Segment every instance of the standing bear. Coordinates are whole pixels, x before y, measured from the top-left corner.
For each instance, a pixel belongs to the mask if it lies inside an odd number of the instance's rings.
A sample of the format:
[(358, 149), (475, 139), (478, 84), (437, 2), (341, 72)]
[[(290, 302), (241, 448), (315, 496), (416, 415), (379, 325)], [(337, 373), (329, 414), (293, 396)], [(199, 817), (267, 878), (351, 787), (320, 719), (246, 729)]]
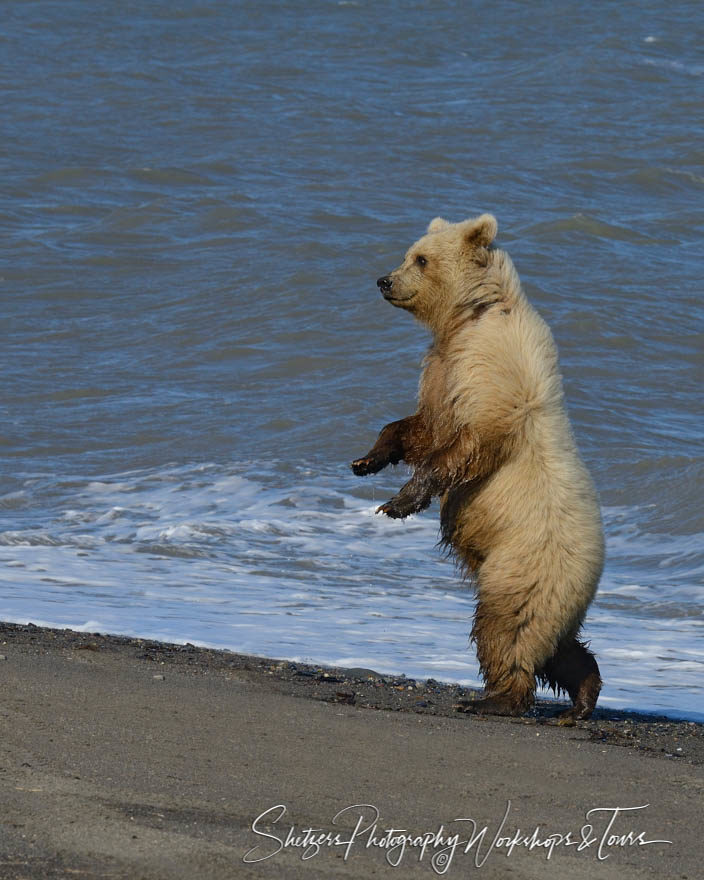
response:
[(588, 607), (595, 594), (603, 566), (604, 542), (596, 489), (577, 451), (565, 408), (556, 347), (549, 328), (527, 300), (509, 255), (492, 244), (498, 228), (494, 216), (485, 215), (454, 224), (437, 217), (430, 224), (426, 235), (409, 249), (401, 266), (376, 282), (386, 300), (427, 324), (434, 337), (423, 363), (416, 413), (384, 427), (369, 454), (351, 463), (355, 475), (368, 475), (403, 460), (413, 468), (412, 477), (393, 498), (376, 511), (398, 519), (427, 508), (435, 495), (440, 498), (441, 538), (477, 586), (477, 604), (472, 631), (487, 695), (471, 702), (468, 711), (506, 715), (521, 715), (532, 705), (537, 681), (568, 693), (574, 705), (564, 715), (577, 720), (591, 716), (602, 684), (596, 660), (577, 636)]

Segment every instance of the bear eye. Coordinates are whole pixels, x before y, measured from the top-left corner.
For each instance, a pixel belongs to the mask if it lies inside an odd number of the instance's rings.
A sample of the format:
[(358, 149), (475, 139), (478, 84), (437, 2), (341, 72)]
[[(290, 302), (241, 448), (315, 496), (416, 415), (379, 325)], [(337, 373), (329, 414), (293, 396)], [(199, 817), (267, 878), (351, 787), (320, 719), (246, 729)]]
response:
[(416, 258), (416, 263), (422, 268), (424, 268), (427, 264), (427, 260), (424, 256), (420, 255), (419, 254)]

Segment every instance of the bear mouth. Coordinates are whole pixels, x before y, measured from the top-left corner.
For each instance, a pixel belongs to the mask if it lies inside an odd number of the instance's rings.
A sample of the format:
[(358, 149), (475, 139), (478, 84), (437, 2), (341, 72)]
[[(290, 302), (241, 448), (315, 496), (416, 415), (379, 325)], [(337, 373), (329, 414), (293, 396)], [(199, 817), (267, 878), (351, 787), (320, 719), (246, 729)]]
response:
[(399, 297), (395, 295), (391, 289), (390, 291), (382, 293), (383, 297), (390, 303), (395, 306), (402, 307), (406, 305), (416, 297), (416, 293), (413, 293), (405, 297)]

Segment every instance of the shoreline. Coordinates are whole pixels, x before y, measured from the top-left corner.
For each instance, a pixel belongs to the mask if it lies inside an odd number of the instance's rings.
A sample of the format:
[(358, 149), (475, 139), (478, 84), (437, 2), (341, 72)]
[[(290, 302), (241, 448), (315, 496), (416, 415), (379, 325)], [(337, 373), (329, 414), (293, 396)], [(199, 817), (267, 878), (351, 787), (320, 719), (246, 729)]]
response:
[[(362, 667), (347, 668), (242, 654), (228, 649), (212, 648), (128, 636), (105, 634), (0, 621), (0, 646), (18, 645), (64, 651), (118, 651), (125, 657), (196, 673), (246, 673), (252, 681), (264, 682), (282, 694), (333, 703), (353, 705), (359, 708), (448, 717), (462, 717), (461, 701), (481, 696), (482, 690), (457, 684), (382, 673)], [(558, 725), (557, 716), (571, 704), (564, 699), (537, 699), (533, 708), (521, 718), (486, 716), (482, 718), (496, 723), (574, 727), (590, 731), (590, 735), (608, 744), (630, 747), (641, 751), (659, 753), (691, 763), (704, 764), (704, 722), (654, 712), (603, 707), (598, 704), (590, 720)], [(693, 741), (693, 748), (685, 754), (677, 753), (682, 735)]]
[[(243, 862), (246, 853), (275, 839), (276, 825), (267, 824), (268, 837), (253, 832), (255, 818), (281, 804), (288, 810), (281, 824), (336, 830), (335, 814), (354, 804), (376, 805), (385, 824), (427, 832), (465, 815), (488, 827), (504, 818), (513, 830), (538, 827), (564, 837), (565, 827), (580, 829), (590, 809), (618, 808), (647, 811), (618, 822), (668, 845), (622, 845), (604, 860), (564, 847), (550, 857), (519, 847), (505, 864), (506, 853), (494, 855), (481, 870), (484, 878), (514, 877), (641, 878), (655, 876), (696, 876), (704, 851), (695, 823), (704, 793), (704, 724), (654, 715), (597, 708), (592, 719), (561, 727), (554, 716), (565, 704), (543, 700), (522, 719), (467, 715), (455, 708), (477, 692), (461, 686), (380, 674), (368, 669), (343, 669), (248, 656), (222, 650), (29, 625), (0, 624), (0, 671), (4, 684), (0, 779), (6, 806), (1, 826), (0, 873), (3, 879), (68, 877), (172, 878), (400, 876), (382, 852), (360, 845), (348, 858), (329, 850), (305, 860), (293, 845), (260, 861)], [(411, 849), (403, 862), (402, 876), (434, 876), (434, 869)], [(470, 856), (458, 856), (447, 875), (463, 876), (471, 869)]]

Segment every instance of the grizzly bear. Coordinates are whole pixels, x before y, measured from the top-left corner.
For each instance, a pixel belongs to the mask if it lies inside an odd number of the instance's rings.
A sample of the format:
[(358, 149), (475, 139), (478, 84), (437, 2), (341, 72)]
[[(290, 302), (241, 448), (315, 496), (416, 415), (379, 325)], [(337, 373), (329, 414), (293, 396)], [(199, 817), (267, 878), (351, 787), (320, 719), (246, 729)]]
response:
[(424, 360), (415, 414), (386, 425), (369, 453), (351, 464), (355, 475), (367, 475), (404, 460), (412, 467), (412, 476), (394, 497), (376, 511), (398, 519), (428, 508), (434, 495), (440, 498), (441, 539), (477, 587), (477, 602), (472, 633), (485, 686), (485, 697), (469, 702), (466, 711), (519, 716), (532, 705), (537, 681), (569, 695), (573, 704), (564, 719), (587, 719), (594, 709), (602, 683), (596, 660), (578, 636), (587, 609), (594, 596), (603, 566), (604, 546), (599, 506), (594, 486), (577, 450), (565, 408), (556, 348), (549, 328), (527, 300), (509, 255), (493, 244), (498, 227), (494, 216), (486, 215), (454, 224), (436, 217), (425, 235), (409, 249), (401, 266), (376, 282), (386, 301), (409, 312), (432, 331), (432, 342)]

